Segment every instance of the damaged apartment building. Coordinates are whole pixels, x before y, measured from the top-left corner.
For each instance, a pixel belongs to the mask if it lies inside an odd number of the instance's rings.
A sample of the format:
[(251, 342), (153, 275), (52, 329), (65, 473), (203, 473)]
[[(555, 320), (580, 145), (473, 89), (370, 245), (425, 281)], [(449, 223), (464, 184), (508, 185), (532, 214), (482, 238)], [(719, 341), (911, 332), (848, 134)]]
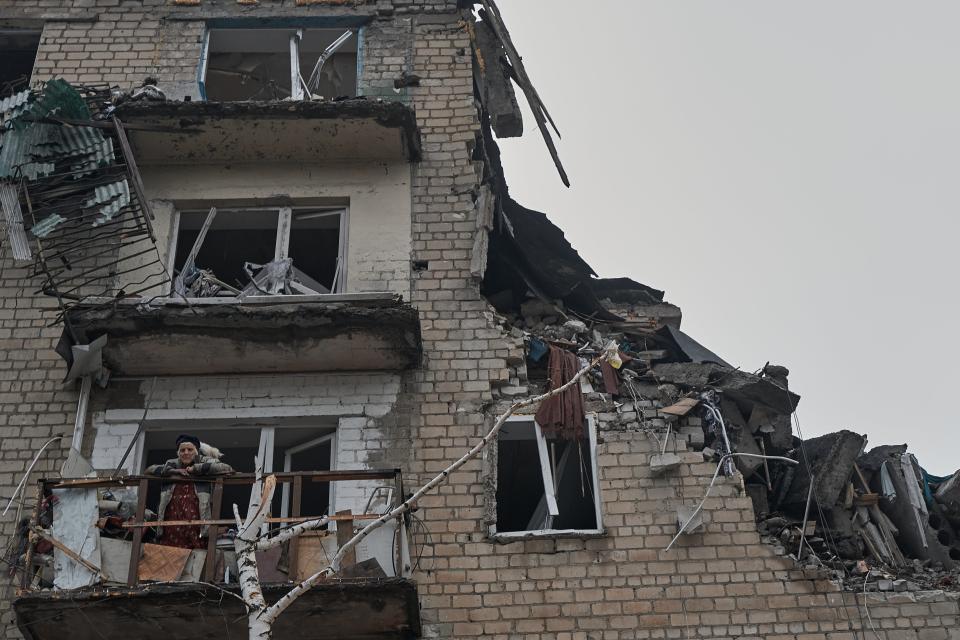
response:
[[(415, 505), (352, 550), (338, 576), (318, 583), (277, 619), (274, 638), (527, 638), (557, 640), (678, 638), (959, 639), (960, 476), (933, 478), (903, 445), (869, 447), (865, 437), (847, 430), (805, 441), (790, 420), (799, 402), (785, 367), (769, 364), (752, 373), (733, 366), (681, 330), (681, 313), (660, 291), (627, 278), (600, 279), (548, 217), (511, 199), (496, 140), (525, 134), (542, 137), (562, 183), (569, 183), (553, 139), (558, 131), (493, 0), (0, 0), (0, 199), (3, 227), (0, 314), (0, 477), (6, 587), (0, 608), (6, 638), (245, 637), (246, 623), (232, 538), (254, 481), (255, 460), (279, 482), (265, 528), (273, 531), (326, 514), (331, 524), (257, 555), (268, 602), (329, 562), (343, 543), (470, 450), (511, 406), (564, 383), (614, 343), (617, 357), (601, 361), (566, 392), (515, 412), (483, 451)], [(163, 545), (162, 480), (147, 469), (176, 456), (180, 433), (198, 436), (202, 452), (234, 470), (190, 482), (208, 510), (199, 546)], [(528, 102), (533, 121), (522, 120), (519, 102)]]

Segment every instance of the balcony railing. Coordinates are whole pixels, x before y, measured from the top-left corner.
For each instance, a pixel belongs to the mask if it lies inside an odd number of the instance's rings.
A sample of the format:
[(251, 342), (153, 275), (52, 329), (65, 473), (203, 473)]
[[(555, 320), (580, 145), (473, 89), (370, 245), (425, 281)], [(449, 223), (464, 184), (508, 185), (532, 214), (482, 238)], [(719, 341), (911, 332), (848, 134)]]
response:
[[(39, 481), (36, 505), (30, 528), (30, 541), (22, 558), (23, 566), (21, 593), (108, 584), (136, 587), (141, 583), (142, 563), (148, 535), (155, 527), (196, 525), (208, 527), (206, 549), (200, 550), (203, 564), (193, 576), (195, 582), (230, 583), (228, 557), (233, 551), (232, 539), (225, 535), (235, 523), (235, 519), (161, 521), (148, 519), (148, 497), (157, 494), (150, 489), (162, 483), (209, 483), (211, 512), (215, 517), (223, 512), (225, 489), (238, 486), (252, 489), (254, 474), (238, 473), (224, 476), (205, 478), (181, 478), (146, 476), (44, 480)], [(274, 529), (327, 516), (335, 525), (336, 546), (328, 548), (334, 552), (352, 537), (355, 525), (378, 518), (401, 501), (405, 492), (400, 469), (382, 470), (350, 470), (274, 473), (278, 484), (274, 500), (282, 500), (289, 515), (268, 518), (266, 527)], [(344, 573), (351, 577), (388, 577), (390, 571), (398, 577), (408, 577), (411, 571), (406, 524), (401, 516), (390, 528), (391, 533), (384, 549), (365, 547), (364, 552), (373, 558), (356, 565), (356, 549), (344, 560)], [(333, 484), (346, 481), (372, 481), (380, 484), (366, 487), (368, 513), (303, 513), (304, 498)], [(106, 538), (118, 542), (124, 550), (129, 543), (129, 564), (123, 581), (105, 569), (106, 558), (97, 558)], [(304, 539), (294, 537), (285, 553), (289, 581), (295, 581)], [(60, 573), (69, 570), (84, 573), (89, 584), (63, 584)], [(391, 560), (384, 563), (374, 562), (376, 553)], [(265, 572), (276, 577), (277, 572), (266, 572), (261, 567), (261, 577), (266, 582)], [(323, 530), (320, 535), (331, 538), (335, 532)], [(244, 507), (250, 491), (244, 491), (243, 503)], [(117, 567), (117, 558), (110, 558), (112, 566)], [(323, 566), (311, 567), (307, 570), (321, 570)]]

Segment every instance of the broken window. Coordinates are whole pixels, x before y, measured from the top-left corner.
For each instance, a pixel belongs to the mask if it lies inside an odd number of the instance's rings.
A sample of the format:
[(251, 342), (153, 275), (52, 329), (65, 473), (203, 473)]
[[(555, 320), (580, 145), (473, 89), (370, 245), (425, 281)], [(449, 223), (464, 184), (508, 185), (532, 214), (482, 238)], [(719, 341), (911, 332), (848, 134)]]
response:
[(4, 97), (12, 90), (24, 89), (28, 86), (40, 41), (40, 30), (14, 29), (6, 29), (0, 28), (0, 86), (0, 97)]
[[(193, 261), (197, 269), (211, 273), (215, 280), (230, 287), (219, 295), (236, 295), (238, 291), (248, 295), (283, 293), (321, 294), (342, 292), (345, 281), (346, 209), (314, 207), (276, 207), (243, 209), (218, 209), (209, 224), (210, 211), (189, 210), (180, 212), (173, 254), (175, 271), (182, 274), (202, 229), (208, 227)], [(277, 281), (270, 282), (261, 266), (288, 258), (292, 261), (285, 284)]]
[(546, 436), (531, 417), (523, 417), (509, 420), (498, 434), (497, 475), (497, 515), (496, 534), (574, 532), (595, 533), (600, 531), (599, 495), (596, 470), (596, 439), (594, 421), (589, 417), (585, 437), (579, 440), (567, 440)]
[(357, 94), (358, 33), (354, 30), (322, 29), (211, 29), (208, 33), (205, 54), (201, 62), (202, 94), (210, 101), (279, 100), (286, 99), (300, 100), (318, 97), (329, 99)]
[[(144, 438), (142, 464), (143, 469), (176, 457), (176, 438), (180, 433), (188, 432), (200, 438), (202, 442), (217, 448), (222, 455), (222, 460), (231, 465), (236, 472), (253, 473), (255, 456), (264, 460), (264, 472), (326, 471), (334, 468), (335, 432), (332, 427), (217, 427), (192, 430), (188, 427), (179, 427), (147, 431)], [(328, 514), (331, 507), (331, 497), (328, 483), (307, 483), (301, 497), (301, 515), (318, 516)], [(219, 518), (233, 518), (232, 504), (243, 506), (249, 503), (250, 485), (238, 484), (225, 484)], [(282, 517), (289, 517), (291, 498), (289, 483), (282, 483), (282, 490), (275, 495), (273, 512)], [(160, 488), (159, 483), (152, 483), (147, 505), (158, 505)]]

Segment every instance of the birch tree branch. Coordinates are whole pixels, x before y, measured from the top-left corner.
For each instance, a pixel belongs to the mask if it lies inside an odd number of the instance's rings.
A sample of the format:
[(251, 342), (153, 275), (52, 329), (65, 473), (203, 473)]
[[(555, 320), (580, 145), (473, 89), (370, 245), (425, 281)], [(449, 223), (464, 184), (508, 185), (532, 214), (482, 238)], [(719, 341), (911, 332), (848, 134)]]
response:
[(339, 572), (345, 555), (373, 532), (392, 520), (400, 517), (409, 512), (414, 504), (433, 489), (447, 480), (449, 476), (479, 454), (496, 436), (511, 415), (518, 410), (541, 402), (562, 393), (579, 382), (580, 378), (595, 366), (605, 360), (615, 360), (619, 357), (616, 343), (611, 342), (605, 349), (603, 354), (578, 371), (568, 382), (543, 394), (513, 403), (504, 413), (500, 415), (489, 432), (473, 447), (465, 454), (438, 474), (395, 508), (367, 525), (342, 546), (326, 568), (305, 579), (271, 606), (260, 614), (260, 619), (269, 626), (300, 596), (322, 580)]
[(255, 544), (256, 551), (263, 551), (274, 548), (306, 532), (315, 530), (321, 528), (330, 522), (329, 517), (325, 516), (321, 518), (300, 523), (285, 529), (270, 537), (262, 537), (257, 540)]

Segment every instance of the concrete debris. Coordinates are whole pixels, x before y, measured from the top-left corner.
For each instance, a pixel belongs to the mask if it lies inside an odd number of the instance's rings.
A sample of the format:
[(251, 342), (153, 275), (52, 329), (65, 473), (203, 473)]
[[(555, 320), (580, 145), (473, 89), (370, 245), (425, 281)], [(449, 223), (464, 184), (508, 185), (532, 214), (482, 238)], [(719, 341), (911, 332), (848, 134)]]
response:
[(738, 370), (717, 363), (671, 362), (655, 366), (654, 373), (658, 379), (666, 381), (684, 388), (716, 388), (739, 403), (754, 405), (758, 404), (779, 413), (789, 415), (796, 407), (799, 401), (799, 396), (791, 392), (772, 379)]
[(677, 512), (678, 532), (683, 526), (683, 534), (688, 535), (698, 533), (702, 531), (704, 523), (702, 510), (696, 510), (695, 507), (679, 506)]
[[(960, 578), (960, 520), (952, 516), (957, 474), (942, 479), (928, 475), (904, 445), (879, 446), (863, 454), (866, 438), (845, 430), (808, 440), (790, 454), (805, 463), (789, 470), (773, 462), (774, 480), (771, 491), (754, 476), (746, 486), (758, 517), (758, 529), (763, 540), (774, 546), (783, 555), (790, 555), (802, 563), (834, 569), (837, 578), (847, 580), (847, 587), (870, 591), (907, 591), (956, 588)], [(812, 532), (800, 533), (805, 512), (814, 523)], [(807, 507), (806, 496), (810, 494), (812, 472), (812, 507)], [(803, 556), (798, 556), (803, 538)]]
[(783, 498), (779, 501), (779, 505), (785, 508), (803, 508), (806, 504), (810, 483), (814, 482), (816, 501), (823, 508), (832, 509), (840, 499), (841, 495), (854, 471), (853, 466), (865, 446), (866, 437), (845, 430), (807, 440), (794, 456), (803, 463), (797, 467), (790, 486)]
[[(513, 336), (526, 342), (528, 379), (515, 381), (533, 391), (548, 388), (547, 347), (567, 351), (584, 358), (597, 354), (612, 339), (619, 347), (623, 366), (616, 371), (591, 370), (581, 390), (586, 406), (609, 407), (612, 400), (621, 414), (641, 421), (654, 415), (663, 426), (650, 428), (659, 445), (669, 433), (682, 438), (688, 448), (702, 451), (705, 460), (716, 464), (726, 452), (745, 453), (721, 469), (727, 475), (739, 470), (757, 516), (760, 536), (779, 553), (803, 565), (830, 568), (840, 580), (852, 575), (850, 587), (863, 590), (866, 575), (868, 591), (910, 591), (922, 588), (948, 588), (960, 581), (960, 473), (941, 479), (930, 477), (902, 445), (878, 447), (865, 453), (866, 437), (844, 429), (802, 442), (792, 431), (792, 415), (800, 397), (789, 390), (787, 368), (767, 363), (757, 374), (734, 369), (663, 319), (647, 323), (591, 318), (570, 312), (562, 300), (537, 295), (531, 287), (503, 318)], [(649, 473), (667, 478), (683, 461), (676, 451), (663, 448), (648, 460)], [(620, 304), (631, 298), (648, 304), (650, 294), (637, 285), (628, 296), (622, 289), (616, 296)], [(648, 414), (637, 409), (644, 403), (666, 407)], [(800, 462), (793, 465), (767, 457), (781, 456)], [(678, 514), (678, 529), (685, 519)], [(694, 435), (687, 425), (696, 424)]]
[(650, 464), (651, 472), (655, 475), (660, 475), (665, 473), (670, 470), (678, 468), (681, 464), (682, 460), (678, 454), (674, 453), (661, 453), (651, 455)]

